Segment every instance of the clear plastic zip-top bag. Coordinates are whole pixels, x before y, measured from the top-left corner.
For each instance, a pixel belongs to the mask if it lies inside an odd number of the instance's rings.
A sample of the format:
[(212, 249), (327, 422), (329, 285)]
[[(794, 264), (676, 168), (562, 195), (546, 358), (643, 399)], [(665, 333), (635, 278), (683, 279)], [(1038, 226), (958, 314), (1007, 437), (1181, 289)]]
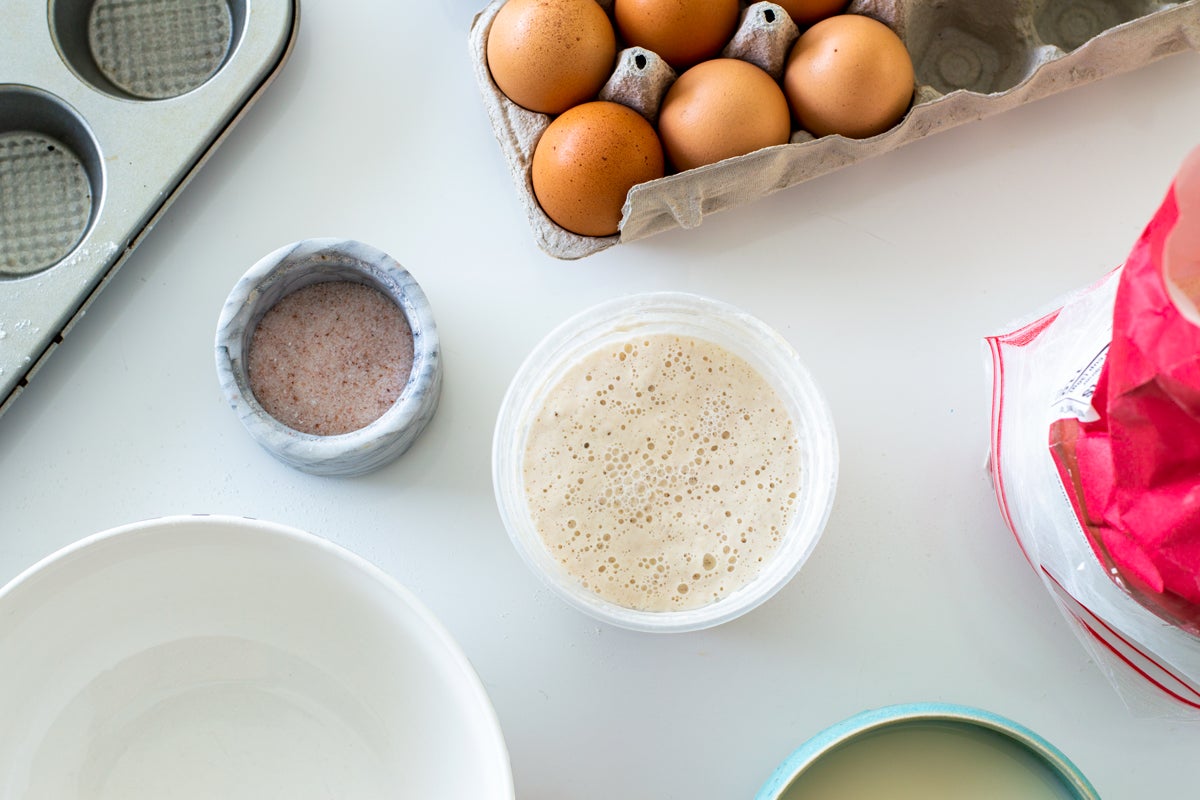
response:
[(1161, 205), (1120, 269), (1066, 300), (1060, 307), (1009, 332), (987, 338), (993, 381), (990, 469), (1001, 511), (1026, 556), (1124, 699), (1136, 709), (1194, 717), (1200, 710), (1200, 248), (1200, 151), (1198, 147), (1185, 161)]

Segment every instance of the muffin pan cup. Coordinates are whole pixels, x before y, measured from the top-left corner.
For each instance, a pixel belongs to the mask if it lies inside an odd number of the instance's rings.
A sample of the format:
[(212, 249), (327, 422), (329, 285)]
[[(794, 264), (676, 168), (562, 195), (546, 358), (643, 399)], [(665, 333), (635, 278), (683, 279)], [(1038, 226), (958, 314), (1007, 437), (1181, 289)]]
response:
[[(705, 215), (755, 199), (896, 148), (927, 135), (1004, 111), (1071, 87), (1130, 70), (1176, 52), (1200, 48), (1200, 0), (1173, 3), (1154, 0), (998, 0), (994, 2), (951, 3), (944, 0), (853, 0), (846, 11), (874, 17), (896, 30), (911, 54), (916, 74), (915, 100), (901, 123), (883, 133), (860, 141), (835, 135), (815, 139), (805, 131), (794, 130), (791, 142), (634, 186), (626, 197), (619, 234), (606, 237), (582, 237), (557, 226), (540, 210), (532, 190), (530, 167), (534, 147), (551, 117), (523, 109), (506, 98), (491, 79), (486, 62), (486, 43), (491, 24), (504, 0), (495, 0), (474, 18), (468, 41), (476, 77), (491, 123), (539, 247), (556, 258), (573, 259), (673, 228), (698, 227)], [(770, 29), (783, 9), (769, 2), (748, 6), (739, 30), (748, 36), (751, 28)], [(630, 86), (630, 76), (622, 74), (623, 97), (639, 98), (630, 106), (656, 111), (658, 105)], [(645, 81), (662, 79), (644, 66)], [(628, 70), (625, 59), (618, 58), (617, 71)]]
[(253, 3), (248, 0), (49, 0), (0, 0), (0, 16), (5, 20), (0, 63), (0, 413), (7, 409), (90, 303), (232, 127), (275, 76), (291, 51), (298, 25), (297, 2)]

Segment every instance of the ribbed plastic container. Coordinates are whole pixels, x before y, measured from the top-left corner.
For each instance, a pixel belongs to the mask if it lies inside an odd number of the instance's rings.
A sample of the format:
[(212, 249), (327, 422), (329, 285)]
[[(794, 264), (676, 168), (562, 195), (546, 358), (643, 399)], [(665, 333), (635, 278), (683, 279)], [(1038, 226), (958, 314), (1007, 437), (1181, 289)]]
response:
[[(500, 514), (515, 546), (530, 568), (570, 605), (598, 619), (628, 629), (653, 632), (681, 632), (706, 628), (734, 619), (766, 601), (794, 576), (816, 546), (832, 508), (838, 471), (838, 453), (833, 419), (822, 395), (791, 345), (761, 321), (725, 303), (686, 293), (654, 293), (614, 299), (578, 314), (553, 331), (532, 351), (514, 377), (499, 412), (493, 447), (494, 486)], [(713, 342), (749, 362), (780, 395), (795, 425), (801, 457), (799, 505), (777, 550), (748, 584), (702, 607), (674, 611), (646, 611), (621, 606), (607, 601), (573, 577), (546, 548), (532, 518), (526, 496), (524, 473), (525, 447), (531, 424), (549, 391), (578, 359), (604, 346), (640, 335), (673, 334)]]

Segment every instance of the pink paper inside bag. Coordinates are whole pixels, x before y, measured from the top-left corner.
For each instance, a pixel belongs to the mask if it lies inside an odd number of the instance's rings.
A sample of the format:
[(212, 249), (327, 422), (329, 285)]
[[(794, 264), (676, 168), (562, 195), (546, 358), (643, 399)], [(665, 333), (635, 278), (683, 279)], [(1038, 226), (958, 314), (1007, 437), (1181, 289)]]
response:
[(1200, 325), (1194, 297), (1200, 286), (1200, 147), (1188, 160), (1124, 265), (1115, 301), (1113, 337), (1092, 403), (1099, 418), (1090, 422), (1065, 421), (1072, 427), (1080, 504), (1087, 524), (1119, 571), (1159, 593), (1172, 593), (1200, 605)]

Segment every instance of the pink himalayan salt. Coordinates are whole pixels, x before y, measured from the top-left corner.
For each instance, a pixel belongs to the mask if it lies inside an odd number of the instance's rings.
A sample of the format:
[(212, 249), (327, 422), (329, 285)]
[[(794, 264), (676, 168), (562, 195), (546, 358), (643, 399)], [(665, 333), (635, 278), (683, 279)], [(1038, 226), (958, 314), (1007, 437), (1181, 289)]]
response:
[(335, 435), (357, 430), (379, 418), (398, 398), (410, 375), (413, 359), (413, 340), (410, 326), (400, 309), (378, 289), (349, 281), (311, 284), (284, 297), (266, 313), (253, 334), (247, 358), (250, 388), (257, 400), (272, 417), (297, 431), (317, 435)]

